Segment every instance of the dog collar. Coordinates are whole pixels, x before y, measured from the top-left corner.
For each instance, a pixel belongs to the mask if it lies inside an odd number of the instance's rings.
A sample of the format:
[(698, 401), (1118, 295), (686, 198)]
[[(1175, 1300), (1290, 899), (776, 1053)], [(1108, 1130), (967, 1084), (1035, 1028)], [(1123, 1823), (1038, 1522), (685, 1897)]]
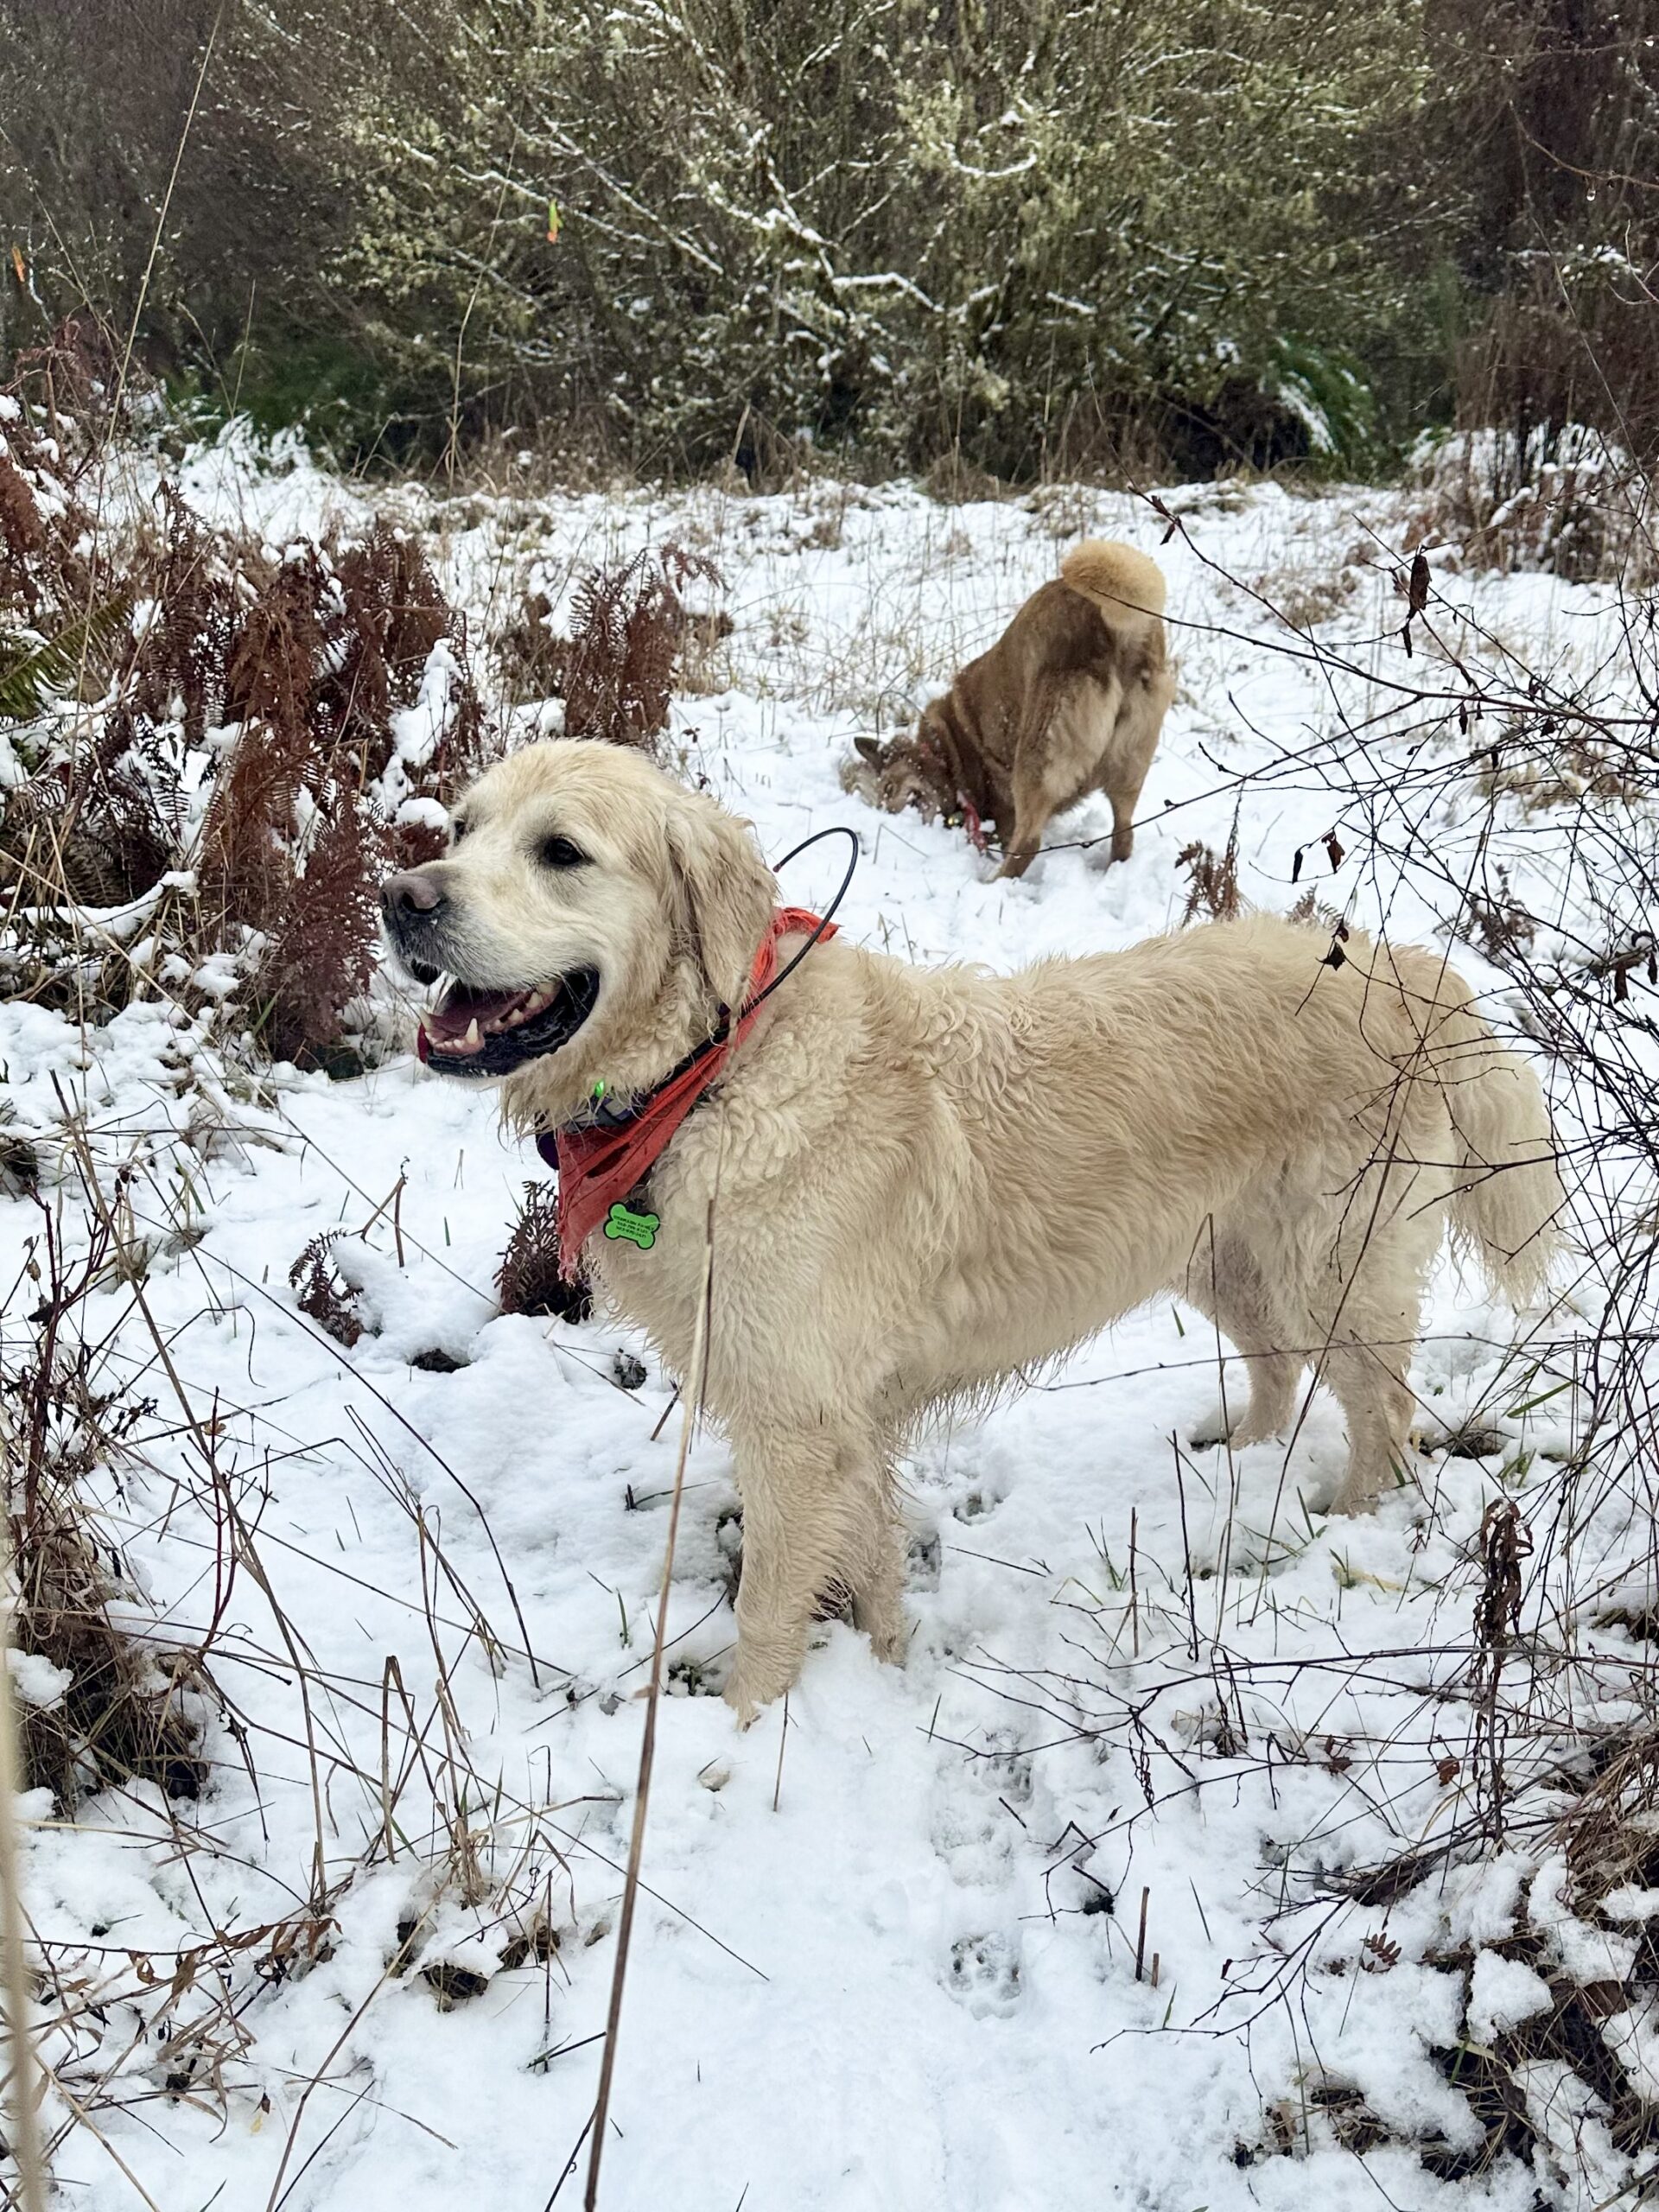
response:
[(836, 925), (804, 909), (787, 907), (773, 912), (753, 964), (742, 1009), (735, 1018), (724, 1007), (715, 1030), (656, 1085), (620, 1109), (601, 1099), (588, 1120), (537, 1135), (537, 1152), (558, 1173), (557, 1213), (560, 1271), (568, 1280), (575, 1275), (582, 1244), (602, 1224), (607, 1236), (651, 1249), (658, 1221), (626, 1204), (639, 1189), (684, 1120), (723, 1072), (728, 1057), (748, 1031), (776, 975), (778, 941), (789, 935), (816, 935), (821, 941), (836, 933)]
[(947, 750), (930, 731), (918, 736), (918, 757), (935, 777), (937, 789), (942, 792), (954, 791), (958, 816), (975, 849), (983, 855), (988, 850), (988, 841), (983, 827), (982, 810), (968, 791), (961, 761), (954, 744)]

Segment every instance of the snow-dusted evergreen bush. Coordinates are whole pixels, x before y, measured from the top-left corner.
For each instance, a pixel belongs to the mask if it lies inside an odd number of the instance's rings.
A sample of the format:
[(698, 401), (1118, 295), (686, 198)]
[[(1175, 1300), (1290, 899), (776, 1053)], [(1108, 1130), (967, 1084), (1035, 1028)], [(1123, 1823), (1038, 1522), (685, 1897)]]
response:
[[(1352, 437), (1364, 410), (1340, 399), (1343, 352), (1412, 310), (1398, 262), (1332, 228), (1331, 206), (1367, 197), (1382, 138), (1415, 109), (1425, 88), (1416, 0), (1262, 10), (1237, 0), (1074, 10), (1033, 0), (1005, 8), (712, 4), (530, 7), (522, 0), (458, 0), (441, 69), (382, 76), (355, 121), (383, 156), (340, 281), (376, 305), (378, 341), (448, 378), (461, 326), (463, 365), (543, 374), (677, 454), (705, 456), (842, 433), (911, 461), (964, 443), (997, 467), (1027, 467), (1059, 446), (1103, 445), (1179, 394), (1191, 437), (1262, 442), (1283, 386), (1279, 429), (1325, 447)], [(547, 238), (549, 198), (560, 208), (559, 238)], [(1427, 203), (1399, 219), (1427, 226)]]
[[(1431, 75), (1419, 0), (1109, 3), (1083, 10), (1036, 0), (1005, 5), (736, 0), (448, 0), (434, 9), (334, 10), (282, 0), (223, 25), (147, 296), (147, 318), (181, 354), (200, 351), (189, 321), (218, 307), (227, 353), (246, 328), (283, 331), (281, 373), (264, 368), (278, 411), (347, 401), (358, 434), (421, 416), (429, 435), (512, 403), (582, 417), (657, 465), (766, 461), (779, 442), (849, 442), (868, 454), (915, 464), (959, 448), (1005, 473), (1107, 454), (1146, 429), (1191, 463), (1353, 443), (1369, 412), (1350, 357), (1433, 340), (1417, 279), (1456, 188), (1398, 194), (1388, 178), (1420, 126)], [(145, 162), (139, 115), (111, 156), (143, 174), (123, 233), (105, 195), (83, 219), (109, 293), (136, 292), (183, 114), (162, 99)], [(0, 196), (52, 284), (60, 253), (27, 178), (0, 150)], [(62, 104), (61, 53), (39, 58), (39, 98)], [(131, 93), (111, 87), (99, 111), (114, 121)]]
[(1644, 454), (1659, 429), (1659, 350), (1650, 341), (1659, 0), (1105, 0), (1088, 9), (1022, 0), (434, 0), (420, 8), (295, 0), (221, 10), (206, 0), (0, 0), (0, 233), (16, 251), (0, 296), (0, 354), (37, 343), (64, 312), (89, 304), (216, 404), (252, 405), (268, 428), (304, 417), (359, 451), (454, 450), (478, 424), (558, 425), (563, 448), (677, 472), (735, 460), (752, 475), (829, 442), (870, 468), (952, 459), (1016, 475), (1154, 456), (1173, 474), (1294, 454), (1407, 447), (1426, 420), (1532, 429), (1586, 421)]

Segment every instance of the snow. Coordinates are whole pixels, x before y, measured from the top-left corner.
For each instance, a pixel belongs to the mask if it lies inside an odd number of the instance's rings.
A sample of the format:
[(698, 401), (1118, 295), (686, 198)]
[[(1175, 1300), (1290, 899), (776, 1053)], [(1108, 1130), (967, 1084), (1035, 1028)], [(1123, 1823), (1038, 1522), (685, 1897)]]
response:
[[(1168, 1299), (1126, 1321), (1024, 1395), (925, 1441), (907, 1468), (909, 1660), (883, 1669), (849, 1626), (825, 1624), (791, 1700), (741, 1735), (715, 1690), (730, 1644), (734, 1490), (719, 1437), (694, 1439), (671, 1602), (670, 1661), (601, 2202), (820, 2212), (1024, 2212), (1033, 2204), (1197, 2207), (1531, 2205), (1540, 2177), (1503, 2160), (1475, 2183), (1440, 2183), (1396, 2145), (1355, 2157), (1323, 2125), (1272, 2157), (1263, 2112), (1326, 2081), (1354, 2088), (1399, 2137), (1468, 2148), (1482, 2131), (1437, 2059), (1465, 2038), (1463, 1979), (1440, 1947), (1503, 1941), (1534, 1869), (1519, 1853), (1389, 1909), (1334, 1903), (1331, 1880), (1467, 1816), (1469, 1719), (1447, 1647), (1467, 1630), (1466, 1559), (1491, 1497), (1547, 1492), (1572, 1441), (1572, 1402), (1496, 1382), (1513, 1324), (1447, 1261), (1433, 1281), (1414, 1387), (1447, 1433), (1477, 1409), (1501, 1452), (1429, 1458), (1363, 1522), (1321, 1516), (1344, 1450), (1335, 1408), (1315, 1397), (1289, 1449), (1186, 1446), (1217, 1388), (1216, 1338)], [(535, 1154), (499, 1133), (490, 1102), (396, 1059), (355, 1081), (233, 1078), (154, 1000), (87, 1033), (35, 1004), (0, 1006), (4, 1094), (67, 1188), (60, 1085), (150, 1240), (144, 1315), (115, 1280), (91, 1300), (87, 1331), (157, 1408), (130, 1463), (95, 1478), (100, 1518), (132, 1578), (131, 1619), (160, 1645), (198, 1637), (221, 1609), (206, 1718), (213, 1783), (194, 1809), (137, 1784), (30, 1830), (29, 1910), (60, 1967), (99, 1986), (111, 2026), (48, 2034), (47, 2053), (75, 2092), (151, 2023), (98, 2128), (67, 2132), (56, 2171), (86, 2211), (159, 2206), (543, 2207), (592, 2110), (679, 1418), (670, 1381), (625, 1328), (499, 1316), (492, 1280)], [(1236, 815), (1245, 895), (1281, 911), (1310, 886), (1363, 920), (1386, 891), (1396, 935), (1437, 941), (1427, 893), (1323, 857), (1342, 794), (1282, 767), (1330, 718), (1321, 683), (1247, 590), (1344, 580), (1325, 627), (1380, 661), (1400, 618), (1356, 498), (1202, 486), (1165, 495), (1194, 537), (1163, 550), (1183, 689), (1146, 794), (1134, 860), (1103, 870), (1103, 800), (1064, 819), (1024, 882), (995, 885), (958, 831), (868, 812), (836, 780), (854, 732), (901, 724), (1088, 531), (1159, 543), (1143, 505), (1092, 491), (942, 508), (908, 487), (814, 487), (791, 499), (625, 493), (433, 505), (422, 518), (477, 637), (508, 614), (504, 547), (559, 611), (582, 564), (674, 536), (720, 562), (734, 635), (676, 713), (671, 748), (779, 853), (832, 821), (855, 823), (864, 849), (841, 927), (913, 960), (1021, 961), (1127, 944), (1180, 920), (1188, 842), (1224, 847)], [(274, 469), (237, 433), (186, 466), (186, 495), (282, 543), (371, 503), (290, 448)], [(1598, 588), (1520, 576), (1448, 579), (1471, 622), (1588, 667), (1608, 605)], [(288, 1271), (309, 1239), (330, 1233), (365, 1332), (348, 1351), (296, 1310)], [(1538, 1976), (1480, 1948), (1469, 2027), (1491, 2033), (1536, 2009)], [(1605, 1977), (1636, 1942), (1579, 1921), (1548, 1868), (1550, 1934), (1570, 1972)], [(452, 671), (440, 645), (397, 748), (416, 762), (443, 727)], [(842, 864), (833, 849), (791, 868), (789, 899), (823, 902)], [(1578, 2089), (1540, 2065), (1529, 2093), (1558, 2135)], [(21, 1200), (0, 1205), (10, 1281), (39, 1222)], [(139, 1954), (168, 1988), (181, 1958), (202, 1960), (163, 2009), (128, 1964)], [(1637, 1530), (1606, 1535), (1599, 1576), (1646, 1555)], [(213, 1562), (233, 1508), (236, 1562), (227, 1593)], [(1628, 2166), (1588, 2120), (1611, 2190)], [(290, 1929), (232, 1954), (224, 1931)], [(156, 1366), (154, 1326), (186, 1403)]]
[(461, 672), (448, 639), (439, 639), (430, 651), (415, 704), (391, 715), (392, 751), (378, 787), (381, 813), (400, 820), (412, 818), (402, 811), (406, 805), (420, 806), (420, 800), (409, 801), (410, 770), (425, 766), (454, 723)]
[(23, 1704), (44, 1711), (58, 1705), (74, 1680), (70, 1669), (57, 1666), (42, 1655), (16, 1650), (9, 1657), (8, 1669), (14, 1693)]
[(1638, 1948), (1637, 1938), (1605, 1929), (1580, 1917), (1571, 1907), (1567, 1886), (1567, 1869), (1564, 1857), (1551, 1856), (1540, 1866), (1533, 1881), (1529, 1913), (1534, 1926), (1545, 1936), (1553, 1955), (1570, 1980), (1585, 1986), (1626, 1980), (1632, 1971)]
[(1468, 2012), (1470, 2032), (1479, 2041), (1491, 2042), (1495, 2036), (1550, 2008), (1554, 2001), (1548, 1984), (1524, 1962), (1491, 1950), (1482, 1950), (1475, 1960)]

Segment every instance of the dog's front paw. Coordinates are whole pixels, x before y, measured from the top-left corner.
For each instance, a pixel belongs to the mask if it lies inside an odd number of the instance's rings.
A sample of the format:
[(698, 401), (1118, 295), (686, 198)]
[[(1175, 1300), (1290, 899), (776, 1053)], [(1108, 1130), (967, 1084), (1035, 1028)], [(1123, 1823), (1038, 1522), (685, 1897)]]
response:
[(732, 1711), (739, 1729), (743, 1732), (751, 1727), (759, 1717), (760, 1707), (747, 1688), (734, 1677), (727, 1685), (722, 1694), (725, 1700)]
[(737, 1656), (722, 1694), (731, 1707), (741, 1728), (747, 1730), (759, 1716), (762, 1708), (785, 1695), (792, 1686), (799, 1672), (799, 1656), (746, 1650), (741, 1642)]
[(1187, 1432), (1186, 1441), (1193, 1450), (1205, 1450), (1225, 1445), (1232, 1439), (1238, 1425), (1236, 1415), (1229, 1416), (1217, 1402), (1195, 1421)]
[(853, 1609), (853, 1624), (869, 1637), (873, 1656), (881, 1662), (896, 1665), (903, 1664), (908, 1649), (909, 1629), (901, 1602), (885, 1594), (878, 1598), (855, 1600)]

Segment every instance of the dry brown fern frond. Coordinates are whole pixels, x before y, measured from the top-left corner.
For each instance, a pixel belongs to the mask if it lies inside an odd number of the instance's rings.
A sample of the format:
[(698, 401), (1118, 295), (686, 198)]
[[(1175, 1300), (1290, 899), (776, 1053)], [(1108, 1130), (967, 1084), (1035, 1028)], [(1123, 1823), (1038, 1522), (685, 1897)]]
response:
[(283, 912), (272, 925), (259, 969), (259, 989), (267, 996), (260, 1034), (273, 1057), (302, 1065), (331, 1065), (345, 1008), (366, 989), (373, 970), (378, 938), (378, 887), (387, 865), (385, 833), (354, 804), (351, 792), (336, 791), (312, 841)]
[(171, 484), (163, 483), (157, 496), (160, 512), (159, 543), (152, 532), (135, 558), (132, 589), (153, 604), (155, 613), (134, 646), (122, 708), (130, 718), (158, 725), (179, 719), (187, 745), (200, 747), (208, 728), (223, 721), (228, 667), (241, 613), (235, 576), (246, 574), (255, 550), (238, 542), (228, 547), (209, 532)]
[(1237, 878), (1238, 824), (1236, 817), (1225, 850), (1218, 855), (1209, 845), (1195, 840), (1178, 855), (1177, 865), (1187, 870), (1191, 882), (1182, 918), (1184, 926), (1202, 912), (1211, 920), (1236, 919), (1243, 909)]
[(570, 642), (552, 630), (552, 607), (544, 591), (527, 592), (516, 615), (493, 639), (493, 653), (507, 698), (516, 704), (564, 696)]
[(720, 582), (719, 568), (709, 557), (671, 543), (640, 552), (618, 565), (588, 572), (574, 592), (570, 642), (563, 661), (566, 735), (628, 746), (652, 753), (667, 721), (675, 668), (689, 620), (681, 595), (688, 582)]
[(83, 614), (94, 601), (86, 553), (93, 537), (92, 519), (76, 493), (77, 464), (65, 444), (38, 429), (26, 413), (0, 420), (0, 613), (17, 613), (29, 622), (56, 623)]
[(446, 804), (482, 765), (483, 709), (467, 664), (465, 619), (449, 606), (425, 554), (414, 537), (383, 521), (338, 556), (336, 571), (344, 618), (346, 648), (327, 685), (326, 703), (336, 746), (349, 748), (360, 780), (381, 774), (391, 753), (391, 716), (415, 702), (433, 652), (442, 643), (453, 650), (455, 679), (449, 723), (422, 771), (424, 791)]
[(296, 1305), (327, 1333), (348, 1349), (354, 1345), (364, 1334), (364, 1324), (350, 1303), (354, 1294), (339, 1276), (333, 1260), (333, 1249), (340, 1232), (328, 1232), (314, 1236), (302, 1249), (289, 1269), (289, 1284), (297, 1291)]
[(495, 1278), (502, 1313), (550, 1317), (576, 1322), (587, 1319), (591, 1311), (591, 1294), (585, 1281), (570, 1281), (561, 1274), (556, 1188), (548, 1183), (526, 1183), (522, 1204)]

